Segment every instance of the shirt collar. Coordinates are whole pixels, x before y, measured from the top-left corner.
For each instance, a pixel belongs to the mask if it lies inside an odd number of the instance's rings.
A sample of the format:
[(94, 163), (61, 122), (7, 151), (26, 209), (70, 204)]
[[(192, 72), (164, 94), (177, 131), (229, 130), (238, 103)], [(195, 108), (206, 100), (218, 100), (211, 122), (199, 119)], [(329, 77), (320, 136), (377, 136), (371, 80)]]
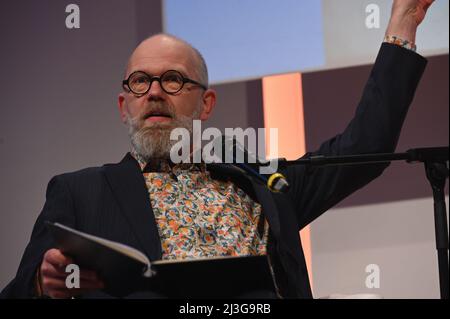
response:
[(198, 163), (174, 163), (167, 159), (151, 159), (147, 161), (132, 148), (131, 154), (137, 161), (143, 173), (156, 172), (168, 173), (172, 172), (183, 171), (197, 171), (206, 172), (206, 165), (204, 162)]

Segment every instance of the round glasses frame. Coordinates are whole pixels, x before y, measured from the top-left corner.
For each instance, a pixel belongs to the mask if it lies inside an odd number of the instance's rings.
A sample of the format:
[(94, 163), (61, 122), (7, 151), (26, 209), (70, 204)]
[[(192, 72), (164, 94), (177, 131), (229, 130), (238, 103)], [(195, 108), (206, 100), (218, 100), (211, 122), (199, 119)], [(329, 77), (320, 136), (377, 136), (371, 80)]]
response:
[[(125, 90), (134, 94), (138, 96), (142, 96), (146, 94), (150, 89), (153, 81), (157, 81), (164, 92), (172, 95), (177, 93), (181, 91), (186, 83), (190, 83), (198, 86), (205, 90), (209, 89), (204, 85), (196, 81), (189, 78), (183, 76), (181, 72), (174, 70), (169, 70), (158, 76), (151, 76), (146, 73), (142, 71), (135, 71), (129, 75), (128, 79), (122, 81), (122, 86)], [(136, 78), (137, 75), (142, 75), (147, 81), (147, 88), (143, 91), (139, 91), (133, 90), (132, 85), (130, 85), (130, 79)], [(179, 88), (172, 90), (167, 89), (164, 81), (170, 77), (171, 75), (179, 79)]]

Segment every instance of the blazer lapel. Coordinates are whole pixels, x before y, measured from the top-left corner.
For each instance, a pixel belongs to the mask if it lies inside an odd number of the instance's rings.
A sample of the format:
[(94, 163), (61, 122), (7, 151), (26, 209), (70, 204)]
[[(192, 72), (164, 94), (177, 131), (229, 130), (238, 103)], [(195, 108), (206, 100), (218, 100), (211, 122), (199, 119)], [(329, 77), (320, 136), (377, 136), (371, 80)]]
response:
[[(280, 212), (275, 202), (274, 196), (284, 196), (273, 194), (264, 184), (252, 180), (252, 182), (255, 192), (257, 198), (263, 209), (263, 212), (267, 218), (270, 226), (271, 231), (273, 235), (291, 255), (295, 260), (300, 261), (298, 258), (300, 256), (295, 252), (299, 250), (300, 240), (294, 241), (287, 240), (285, 235), (289, 232), (288, 229), (289, 227), (293, 227), (293, 225), (282, 224), (280, 217), (280, 213), (289, 214), (294, 212), (287, 212), (289, 211)], [(294, 234), (296, 231), (294, 228)], [(299, 244), (295, 247), (293, 246)]]
[(257, 198), (262, 207), (263, 213), (266, 217), (269, 223), (272, 232), (275, 238), (280, 239), (280, 222), (278, 214), (278, 210), (275, 203), (272, 195), (265, 185), (261, 183), (252, 180), (251, 182), (255, 192)]
[(143, 250), (150, 260), (157, 260), (161, 258), (162, 254), (161, 243), (153, 211), (151, 205), (149, 196), (142, 173), (138, 164), (131, 154), (127, 153), (123, 160), (118, 164), (110, 164), (104, 166), (106, 178), (121, 209), (132, 228)]

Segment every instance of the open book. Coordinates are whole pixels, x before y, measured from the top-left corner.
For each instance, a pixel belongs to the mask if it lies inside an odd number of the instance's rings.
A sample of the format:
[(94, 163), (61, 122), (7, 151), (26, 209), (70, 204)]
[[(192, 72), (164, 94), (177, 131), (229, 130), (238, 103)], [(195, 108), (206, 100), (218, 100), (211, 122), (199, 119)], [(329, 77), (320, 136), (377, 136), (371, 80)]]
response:
[(131, 293), (142, 291), (152, 291), (171, 298), (230, 298), (243, 295), (247, 292), (258, 290), (266, 290), (275, 291), (274, 281), (267, 256), (225, 257), (179, 260), (164, 260), (150, 261), (147, 256), (135, 248), (119, 243), (85, 233), (60, 224), (46, 222), (58, 248), (65, 254), (73, 258), (75, 263), (82, 268), (95, 270), (106, 284), (105, 292), (115, 296), (125, 296)]

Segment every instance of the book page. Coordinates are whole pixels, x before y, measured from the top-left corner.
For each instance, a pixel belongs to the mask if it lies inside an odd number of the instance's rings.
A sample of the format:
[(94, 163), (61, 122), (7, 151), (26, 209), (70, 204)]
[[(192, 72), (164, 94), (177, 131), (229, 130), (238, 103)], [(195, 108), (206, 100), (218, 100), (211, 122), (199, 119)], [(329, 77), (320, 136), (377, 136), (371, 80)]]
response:
[(150, 269), (150, 262), (146, 255), (134, 248), (126, 245), (99, 237), (85, 233), (76, 230), (58, 223), (53, 224), (58, 227), (82, 237), (89, 239), (97, 243), (107, 247), (120, 253), (136, 260), (146, 265)]

